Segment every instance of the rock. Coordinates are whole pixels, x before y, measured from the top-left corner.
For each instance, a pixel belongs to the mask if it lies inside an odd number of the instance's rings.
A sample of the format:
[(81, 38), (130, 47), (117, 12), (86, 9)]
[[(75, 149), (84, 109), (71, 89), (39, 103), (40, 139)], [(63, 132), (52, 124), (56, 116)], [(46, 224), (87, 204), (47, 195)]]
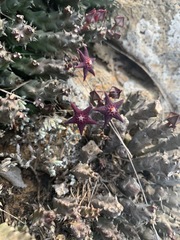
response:
[(13, 163), (11, 163), (11, 159), (9, 158), (5, 158), (7, 159), (4, 159), (0, 165), (0, 176), (1, 176), (7, 180), (12, 183), (13, 186), (21, 188), (25, 188), (26, 186), (26, 185), (23, 180), (22, 177), (21, 173), (21, 169), (16, 166), (13, 165)]
[[(141, 66), (149, 75), (159, 89), (164, 98), (164, 101), (168, 101), (168, 109), (166, 110), (180, 111), (180, 84), (179, 80), (180, 72), (180, 66), (179, 62), (180, 56), (180, 37), (179, 39), (180, 31), (180, 8), (178, 0), (160, 0), (156, 1), (150, 0), (143, 1), (139, 0), (135, 1), (130, 0), (126, 1), (118, 0), (121, 6), (119, 9), (119, 15), (123, 15), (125, 18), (125, 22), (124, 31), (120, 39), (111, 41), (112, 46), (116, 46), (120, 51)], [(145, 78), (143, 82), (147, 82)]]

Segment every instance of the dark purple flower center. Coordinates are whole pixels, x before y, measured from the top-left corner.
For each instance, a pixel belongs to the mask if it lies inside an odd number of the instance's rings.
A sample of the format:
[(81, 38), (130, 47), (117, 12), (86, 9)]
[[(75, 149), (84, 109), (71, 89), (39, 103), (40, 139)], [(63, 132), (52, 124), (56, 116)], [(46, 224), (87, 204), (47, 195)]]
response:
[(110, 116), (114, 116), (117, 112), (117, 108), (115, 106), (111, 105), (110, 105), (108, 106), (107, 107), (108, 113)]
[(86, 56), (85, 62), (87, 66), (91, 66), (92, 65), (92, 61), (91, 58), (87, 57)]

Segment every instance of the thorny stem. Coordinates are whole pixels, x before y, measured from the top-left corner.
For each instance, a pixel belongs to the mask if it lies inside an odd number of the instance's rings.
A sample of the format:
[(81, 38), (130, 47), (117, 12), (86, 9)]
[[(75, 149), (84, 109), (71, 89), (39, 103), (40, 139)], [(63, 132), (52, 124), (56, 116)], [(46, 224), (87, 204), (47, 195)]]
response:
[[(125, 144), (120, 135), (116, 127), (113, 123), (112, 120), (109, 124), (112, 129), (118, 138), (121, 144), (122, 144), (126, 151), (127, 152), (128, 158), (132, 167), (138, 182), (138, 183), (140, 186), (144, 200), (147, 205), (148, 205), (148, 202), (144, 191), (138, 175), (132, 160), (132, 155), (131, 153)], [(155, 227), (154, 223), (152, 223), (152, 226), (155, 233), (156, 237), (157, 240), (160, 240), (160, 238)]]

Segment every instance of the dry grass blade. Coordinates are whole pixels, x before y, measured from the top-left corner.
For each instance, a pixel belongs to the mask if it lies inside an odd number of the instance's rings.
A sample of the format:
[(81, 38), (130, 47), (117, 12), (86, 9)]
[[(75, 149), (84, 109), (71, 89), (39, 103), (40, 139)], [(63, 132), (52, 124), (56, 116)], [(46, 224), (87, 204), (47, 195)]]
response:
[[(127, 153), (128, 158), (130, 162), (136, 177), (142, 192), (144, 200), (144, 201), (148, 206), (148, 202), (144, 191), (141, 183), (136, 170), (132, 160), (132, 155), (128, 148), (127, 147), (124, 143), (117, 129), (112, 122), (111, 120), (110, 125), (110, 126), (118, 138), (120, 142), (124, 147)], [(153, 229), (155, 233), (156, 237), (157, 240), (160, 240), (160, 238), (158, 234), (154, 224), (152, 224)]]

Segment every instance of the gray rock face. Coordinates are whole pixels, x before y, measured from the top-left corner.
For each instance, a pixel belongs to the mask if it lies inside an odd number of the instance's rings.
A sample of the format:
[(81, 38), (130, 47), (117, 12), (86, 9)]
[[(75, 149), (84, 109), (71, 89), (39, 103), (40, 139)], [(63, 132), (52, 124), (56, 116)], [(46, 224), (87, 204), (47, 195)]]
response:
[(180, 34), (180, 4), (178, 0), (156, 0), (158, 1), (148, 0), (143, 1), (141, 0), (134, 1), (130, 0), (123, 4), (124, 1), (119, 0), (121, 7), (119, 11), (119, 15), (124, 15), (125, 19), (125, 25), (124, 32), (119, 40), (113, 43), (118, 47), (120, 47), (122, 52), (139, 64), (148, 74), (152, 79), (159, 89), (164, 98), (168, 103), (168, 110), (180, 112)]

